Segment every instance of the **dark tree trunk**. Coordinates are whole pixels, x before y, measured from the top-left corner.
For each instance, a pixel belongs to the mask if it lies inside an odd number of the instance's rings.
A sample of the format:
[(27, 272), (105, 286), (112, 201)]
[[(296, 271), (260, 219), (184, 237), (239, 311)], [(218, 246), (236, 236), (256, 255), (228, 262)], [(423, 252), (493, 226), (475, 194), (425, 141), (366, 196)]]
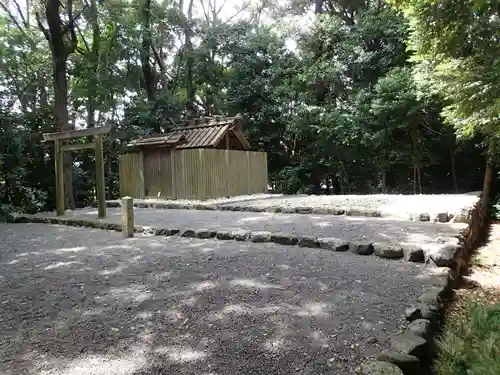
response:
[(449, 147), (449, 151), (451, 167), (452, 178), (453, 182), (454, 192), (457, 193), (459, 192), (459, 188), (458, 184), (456, 171), (455, 156), (456, 150), (454, 149), (455, 143), (455, 137), (453, 134), (452, 142)]
[[(77, 44), (76, 35), (74, 29), (73, 7), (72, 0), (66, 1), (66, 7), (69, 19), (68, 24), (63, 24), (61, 19), (60, 10), (61, 5), (59, 0), (47, 0), (45, 8), (45, 14), (47, 22), (48, 30), (43, 27), (39, 18), (38, 23), (50, 45), (52, 58), (54, 89), (54, 104), (58, 127), (60, 131), (73, 130), (73, 125), (69, 122), (68, 103), (68, 83), (66, 73), (67, 71), (66, 64), (69, 54), (74, 52)], [(64, 156), (65, 207), (72, 209), (76, 208), (73, 189), (73, 180), (72, 176), (73, 168), (72, 153), (66, 152)]]
[(482, 194), (481, 199), (481, 204), (485, 213), (487, 211), (490, 198), (492, 185), (494, 173), (495, 163), (495, 159), (494, 159), (496, 144), (494, 139), (492, 138), (489, 143), (487, 160), (486, 165)]
[(188, 120), (196, 117), (195, 101), (196, 89), (194, 84), (193, 75), (193, 67), (194, 63), (192, 41), (192, 18), (193, 0), (190, 0), (188, 8), (187, 22), (185, 28), (185, 39), (186, 61), (186, 84), (187, 96), (186, 113)]
[(156, 91), (156, 81), (155, 76), (150, 59), (152, 51), (151, 18), (151, 14), (150, 10), (151, 4), (151, 0), (144, 0), (141, 12), (143, 30), (141, 50), (140, 52), (141, 60), (141, 65), (143, 74), (144, 84), (148, 101), (150, 105), (154, 104)]
[(90, 53), (91, 69), (91, 74), (89, 78), (88, 96), (87, 117), (88, 115), (87, 126), (90, 128), (95, 126), (95, 115), (97, 104), (98, 89), (99, 81), (98, 76), (99, 60), (100, 38), (100, 29), (98, 21), (97, 7), (96, 0), (90, 0), (90, 14), (92, 30), (92, 45)]
[(315, 5), (314, 13), (317, 14), (321, 14), (323, 11), (323, 6), (324, 0), (315, 0), (314, 6)]

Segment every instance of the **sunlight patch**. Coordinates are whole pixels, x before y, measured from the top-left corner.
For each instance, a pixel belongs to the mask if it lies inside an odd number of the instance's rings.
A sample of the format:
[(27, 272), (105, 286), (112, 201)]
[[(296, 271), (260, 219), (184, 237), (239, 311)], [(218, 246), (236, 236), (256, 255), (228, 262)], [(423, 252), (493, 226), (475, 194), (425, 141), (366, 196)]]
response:
[(263, 345), (266, 350), (271, 352), (276, 353), (280, 351), (280, 348), (284, 346), (285, 342), (286, 341), (282, 338), (278, 338), (276, 339), (271, 339), (266, 341)]
[(110, 275), (122, 272), (126, 267), (123, 266), (119, 266), (114, 269), (106, 269), (98, 272), (98, 274), (103, 275), (103, 276)]
[(103, 355), (99, 356), (98, 355), (86, 356), (82, 358), (71, 361), (63, 366), (59, 363), (52, 363), (52, 369), (42, 370), (38, 372), (41, 375), (46, 375), (53, 374), (55, 370), (59, 375), (87, 375), (91, 374), (108, 375), (131, 375), (147, 364), (143, 354), (143, 349), (140, 353), (127, 353), (121, 358), (111, 358), (113, 357)]
[(122, 244), (124, 245), (116, 245), (106, 246), (99, 249), (102, 250), (115, 250), (121, 249), (125, 250), (129, 249), (133, 249), (135, 250), (139, 248), (128, 245)]
[(168, 355), (169, 359), (175, 362), (191, 362), (200, 360), (206, 358), (207, 356), (206, 352), (194, 350), (190, 348), (182, 347), (162, 347), (155, 350), (159, 354)]
[(81, 262), (74, 261), (70, 261), (68, 262), (58, 262), (54, 264), (48, 266), (44, 268), (44, 270), (48, 270), (60, 268), (68, 266), (74, 264), (78, 264)]
[(239, 286), (248, 288), (263, 289), (282, 289), (282, 286), (278, 285), (274, 285), (265, 283), (262, 283), (256, 280), (248, 279), (236, 279), (238, 280), (233, 280), (229, 283), (235, 286)]
[(193, 283), (191, 284), (191, 288), (196, 290), (197, 291), (201, 291), (214, 288), (218, 285), (216, 283), (207, 280), (207, 281), (200, 282), (198, 283)]
[(298, 317), (299, 316), (323, 316), (328, 314), (322, 310), (327, 309), (328, 305), (324, 303), (308, 303), (300, 308), (297, 312)]
[(324, 228), (326, 227), (330, 227), (333, 226), (334, 223), (330, 222), (317, 222), (319, 223), (315, 223), (314, 225)]
[(87, 247), (73, 247), (71, 248), (62, 248), (54, 250), (52, 252), (57, 254), (58, 253), (65, 253), (78, 252), (83, 251), (87, 249)]
[(243, 223), (246, 222), (253, 222), (264, 221), (268, 221), (270, 215), (272, 214), (264, 214), (261, 216), (256, 216), (239, 219), (238, 221)]
[(131, 286), (133, 287), (117, 288), (110, 288), (109, 293), (112, 297), (121, 299), (126, 300), (132, 300), (139, 303), (147, 300), (152, 297), (153, 293), (140, 286)]

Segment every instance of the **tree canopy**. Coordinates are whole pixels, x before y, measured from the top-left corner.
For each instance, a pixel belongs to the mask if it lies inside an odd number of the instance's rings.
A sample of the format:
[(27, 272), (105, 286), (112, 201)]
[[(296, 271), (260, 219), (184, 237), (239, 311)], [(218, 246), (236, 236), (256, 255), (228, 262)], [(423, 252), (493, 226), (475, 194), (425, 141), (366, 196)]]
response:
[[(218, 0), (78, 0), (27, 2), (0, 0), (0, 204), (32, 211), (54, 207), (53, 146), (41, 142), (43, 132), (107, 125), (113, 125), (113, 133), (105, 141), (107, 196), (115, 199), (119, 194), (118, 158), (126, 142), (141, 135), (163, 132), (193, 117), (219, 115), (244, 117), (246, 133), (254, 149), (268, 152), (270, 186), (277, 193), (428, 193), (461, 192), (481, 189), (486, 153), (491, 140), (497, 139), (500, 108), (500, 26), (498, 1), (374, 0), (245, 0), (237, 2)], [(86, 205), (94, 200), (94, 155), (86, 151), (68, 155), (65, 161), (67, 206)]]

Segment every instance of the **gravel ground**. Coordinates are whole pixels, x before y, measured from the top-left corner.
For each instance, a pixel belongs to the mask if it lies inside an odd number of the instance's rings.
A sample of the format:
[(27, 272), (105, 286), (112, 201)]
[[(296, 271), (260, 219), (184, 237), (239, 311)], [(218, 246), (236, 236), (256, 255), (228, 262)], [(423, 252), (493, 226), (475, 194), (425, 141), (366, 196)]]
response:
[(348, 210), (353, 209), (377, 211), (381, 212), (382, 216), (390, 218), (417, 218), (422, 213), (428, 213), (432, 220), (440, 213), (448, 213), (456, 215), (462, 211), (472, 208), (479, 198), (477, 195), (460, 195), (444, 194), (442, 195), (335, 195), (313, 196), (285, 196), (256, 198), (252, 200), (246, 199), (240, 202), (236, 201), (220, 204), (227, 206), (231, 206), (235, 205), (242, 206), (268, 207), (272, 206), (289, 207), (313, 207), (332, 208)]
[(185, 374), (208, 375), (259, 374), (352, 374), (360, 361), (387, 346), (387, 335), (399, 330), (403, 322), (397, 319), (421, 292), (426, 280), (417, 276), (425, 274), (423, 265), (295, 247), (283, 248), (273, 244), (240, 243), (225, 241), (153, 237), (138, 237), (123, 239), (119, 233), (44, 224), (0, 224), (0, 357), (2, 374), (108, 375)]
[[(239, 202), (260, 200), (270, 198), (276, 198), (284, 196), (281, 194), (268, 194), (260, 193), (262, 194), (244, 195), (237, 196), (231, 197), (222, 197), (213, 199), (203, 200), (175, 199), (177, 200), (158, 198), (135, 199), (133, 200), (137, 202), (154, 203), (173, 203), (185, 205), (194, 205), (199, 204), (208, 205), (232, 203)], [(115, 202), (119, 203), (121, 200), (109, 200), (109, 202)]]
[[(254, 231), (260, 231), (281, 232), (289, 234), (304, 235), (323, 237), (334, 237), (346, 240), (394, 241), (412, 243), (434, 243), (437, 237), (452, 237), (457, 235), (461, 229), (467, 226), (463, 224), (441, 223), (427, 223), (379, 218), (353, 217), (341, 216), (263, 213), (220, 211), (172, 210), (134, 208), (134, 217), (136, 225), (173, 229), (244, 229)], [(67, 216), (80, 217), (97, 220), (97, 210), (89, 208), (66, 213)], [(120, 223), (120, 208), (108, 208), (105, 222)], [(45, 215), (56, 215), (52, 212)]]

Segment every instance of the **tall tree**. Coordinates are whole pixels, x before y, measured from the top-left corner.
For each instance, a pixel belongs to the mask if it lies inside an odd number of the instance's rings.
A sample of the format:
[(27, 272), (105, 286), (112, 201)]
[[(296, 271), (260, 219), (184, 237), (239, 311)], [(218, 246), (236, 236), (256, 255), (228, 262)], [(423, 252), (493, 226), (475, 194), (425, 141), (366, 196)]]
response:
[(483, 191), (483, 203), (487, 204), (498, 145), (500, 118), (500, 59), (500, 0), (391, 0), (390, 2), (403, 11), (413, 27), (408, 43), (415, 54), (414, 58), (418, 63), (417, 69), (423, 78), (423, 84), (441, 94), (447, 103), (442, 113), (448, 123), (453, 125), (458, 137), (467, 137), (477, 133), (484, 136), (488, 145), (488, 153)]
[[(36, 14), (37, 22), (50, 46), (52, 59), (54, 94), (54, 107), (59, 131), (74, 130), (74, 122), (69, 120), (68, 103), (68, 94), (67, 61), (70, 54), (74, 53), (78, 43), (75, 24), (86, 6), (75, 15), (73, 7), (73, 0), (66, 0), (63, 6), (60, 0), (45, 0), (43, 4), (47, 27), (45, 27), (39, 13)], [(76, 207), (73, 189), (73, 163), (71, 153), (66, 152), (64, 156), (64, 174), (65, 196), (65, 207), (73, 209)], [(65, 16), (61, 15), (65, 9)]]

